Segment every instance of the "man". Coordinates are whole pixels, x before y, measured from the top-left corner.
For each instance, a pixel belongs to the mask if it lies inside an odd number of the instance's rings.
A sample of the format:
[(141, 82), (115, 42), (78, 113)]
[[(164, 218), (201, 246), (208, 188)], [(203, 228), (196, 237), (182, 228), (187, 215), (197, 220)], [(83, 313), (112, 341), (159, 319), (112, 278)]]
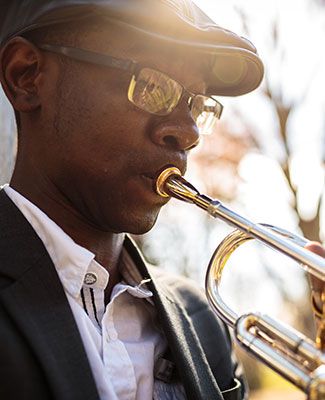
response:
[(153, 191), (154, 178), (164, 166), (172, 164), (185, 173), (187, 152), (198, 143), (200, 132), (221, 115), (222, 105), (210, 95), (237, 95), (249, 92), (258, 86), (263, 76), (263, 66), (254, 48), (248, 41), (218, 27), (188, 0), (17, 1), (0, 2), (1, 78), (2, 86), (15, 111), (18, 129), (18, 149), (16, 165), (10, 184), (0, 192), (0, 310), (1, 398), (14, 399), (239, 399), (245, 396), (243, 380), (233, 356), (227, 331), (209, 309), (203, 296), (184, 280), (176, 280), (147, 267), (126, 233), (142, 234), (152, 227), (165, 201)]

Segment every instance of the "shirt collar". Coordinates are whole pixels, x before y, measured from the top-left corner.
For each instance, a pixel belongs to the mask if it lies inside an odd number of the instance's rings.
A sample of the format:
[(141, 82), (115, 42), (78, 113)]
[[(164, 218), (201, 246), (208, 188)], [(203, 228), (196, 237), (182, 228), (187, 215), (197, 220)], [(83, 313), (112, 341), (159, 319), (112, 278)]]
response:
[(90, 251), (79, 245), (42, 211), (27, 199), (8, 185), (4, 187), (5, 192), (20, 210), (36, 232), (44, 244), (51, 258), (65, 290), (74, 297), (79, 296), (87, 271), (95, 273), (98, 278), (96, 284), (100, 286), (104, 289), (108, 283), (109, 275), (107, 271), (94, 260), (95, 255)]
[[(19, 193), (8, 185), (4, 185), (5, 192), (20, 210), (29, 222), (44, 244), (52, 260), (64, 288), (70, 295), (76, 298), (80, 295), (81, 288), (85, 284), (87, 287), (87, 282), (92, 282), (90, 287), (104, 290), (108, 284), (109, 278), (109, 273), (95, 259), (94, 253), (79, 245), (40, 209)], [(149, 280), (143, 280), (141, 275), (127, 251), (123, 249), (121, 257), (120, 268), (121, 275), (127, 284), (135, 287), (146, 297), (152, 296), (152, 292), (147, 289), (145, 283)]]

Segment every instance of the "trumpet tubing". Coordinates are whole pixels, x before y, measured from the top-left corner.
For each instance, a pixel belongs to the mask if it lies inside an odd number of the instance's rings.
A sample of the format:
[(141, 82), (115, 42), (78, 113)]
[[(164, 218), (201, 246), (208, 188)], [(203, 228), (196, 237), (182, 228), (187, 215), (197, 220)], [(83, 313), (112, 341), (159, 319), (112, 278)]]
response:
[[(300, 263), (303, 268), (309, 273), (324, 281), (325, 277), (325, 259), (303, 248), (306, 244), (307, 240), (280, 228), (264, 224), (256, 224), (226, 207), (218, 200), (212, 199), (201, 193), (191, 184), (182, 177), (180, 171), (174, 167), (169, 167), (160, 173), (156, 181), (156, 192), (163, 197), (174, 197), (180, 200), (194, 204), (210, 214), (213, 218), (219, 218), (237, 229), (226, 237), (216, 249), (209, 263), (206, 276), (206, 293), (209, 303), (216, 314), (234, 330), (236, 338), (240, 345), (264, 363), (307, 394), (308, 400), (325, 400), (325, 355), (321, 350), (324, 344), (317, 345), (312, 341), (295, 330), (265, 315), (254, 313), (238, 316), (223, 300), (219, 291), (219, 287), (225, 265), (230, 255), (242, 244), (249, 240), (256, 239)], [(317, 338), (317, 343), (322, 338)]]

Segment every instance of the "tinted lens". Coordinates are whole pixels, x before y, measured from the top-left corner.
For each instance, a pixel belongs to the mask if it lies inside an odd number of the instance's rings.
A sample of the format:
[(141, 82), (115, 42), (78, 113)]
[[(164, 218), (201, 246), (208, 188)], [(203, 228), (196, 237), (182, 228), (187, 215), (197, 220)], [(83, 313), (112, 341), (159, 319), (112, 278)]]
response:
[(151, 113), (159, 115), (167, 115), (176, 107), (182, 94), (183, 89), (181, 85), (164, 74), (158, 71), (147, 68), (143, 68), (136, 77), (134, 76), (130, 84), (128, 96), (130, 101), (134, 103), (139, 108)]
[(218, 101), (210, 97), (202, 95), (196, 95), (192, 100), (191, 107), (191, 111), (192, 117), (196, 123), (198, 127), (200, 133), (204, 134), (208, 134), (212, 133), (216, 122), (221, 116), (223, 107)]

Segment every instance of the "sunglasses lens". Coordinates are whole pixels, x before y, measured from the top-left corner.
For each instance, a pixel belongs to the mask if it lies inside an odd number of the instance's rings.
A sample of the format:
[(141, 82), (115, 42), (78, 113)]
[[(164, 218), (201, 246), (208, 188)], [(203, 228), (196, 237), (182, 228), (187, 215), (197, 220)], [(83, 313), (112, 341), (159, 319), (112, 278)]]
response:
[[(167, 115), (172, 112), (177, 105), (182, 95), (183, 91), (183, 86), (163, 73), (159, 71), (148, 68), (143, 68), (137, 75), (132, 77), (129, 87), (128, 97), (131, 102), (139, 108), (149, 113), (162, 116)], [(214, 98), (203, 95), (193, 95), (190, 100), (189, 105), (192, 117), (196, 123), (200, 132), (206, 134), (212, 133), (216, 120), (220, 118), (223, 108), (223, 106)]]
[(150, 113), (158, 115), (167, 115), (176, 107), (182, 94), (183, 89), (181, 85), (164, 74), (158, 71), (147, 68), (143, 68), (136, 77), (134, 75), (130, 84), (128, 96), (130, 101), (140, 108)]
[(220, 118), (222, 113), (223, 107), (218, 101), (213, 99), (213, 98), (202, 95), (196, 95), (192, 100), (191, 107), (191, 111), (192, 117), (196, 123), (201, 134), (209, 134), (213, 132), (215, 125), (216, 121)]

